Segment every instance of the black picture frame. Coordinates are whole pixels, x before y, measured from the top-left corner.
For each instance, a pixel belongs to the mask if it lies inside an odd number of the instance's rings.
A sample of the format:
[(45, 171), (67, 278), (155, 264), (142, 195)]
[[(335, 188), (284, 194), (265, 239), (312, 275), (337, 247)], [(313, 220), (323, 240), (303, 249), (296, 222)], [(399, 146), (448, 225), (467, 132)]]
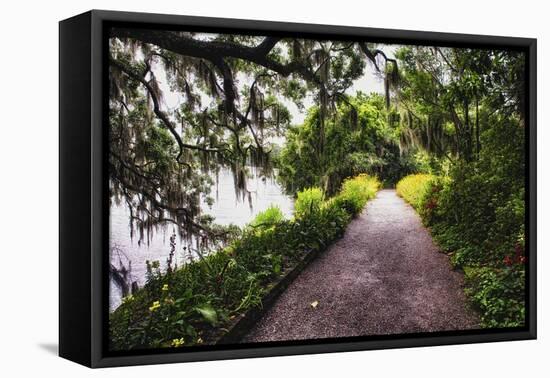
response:
[[(59, 356), (90, 367), (100, 367), (304, 354), (393, 348), (536, 339), (536, 220), (536, 39), (396, 30), (214, 18), (93, 10), (60, 22), (59, 27), (59, 116), (60, 174), (59, 210), (60, 214), (59, 237)], [(526, 327), (517, 329), (498, 329), (404, 335), (364, 337), (360, 338), (249, 345), (234, 345), (196, 349), (143, 351), (135, 353), (109, 353), (106, 347), (106, 329), (108, 318), (106, 267), (107, 262), (108, 209), (106, 198), (106, 116), (106, 31), (110, 25), (120, 24), (145, 27), (292, 35), (320, 38), (362, 38), (370, 41), (413, 44), (433, 44), (443, 46), (496, 47), (526, 51), (527, 115), (526, 135), (528, 159), (526, 177), (527, 208), (526, 218), (528, 262), (526, 268)]]

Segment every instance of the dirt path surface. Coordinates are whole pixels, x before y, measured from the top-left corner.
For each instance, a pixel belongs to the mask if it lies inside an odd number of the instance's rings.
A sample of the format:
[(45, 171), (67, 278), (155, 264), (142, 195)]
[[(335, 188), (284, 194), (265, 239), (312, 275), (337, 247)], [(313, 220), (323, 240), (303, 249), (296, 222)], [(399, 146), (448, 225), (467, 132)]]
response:
[[(478, 319), (474, 312), (468, 309), (462, 286), (462, 275), (451, 270), (448, 257), (439, 252), (415, 211), (391, 190), (382, 190), (367, 206), (360, 216), (350, 223), (344, 236), (309, 265), (291, 284), (245, 338), (243, 342), (252, 342), (421, 332), (478, 328)], [(314, 308), (311, 304), (316, 301), (318, 305)]]

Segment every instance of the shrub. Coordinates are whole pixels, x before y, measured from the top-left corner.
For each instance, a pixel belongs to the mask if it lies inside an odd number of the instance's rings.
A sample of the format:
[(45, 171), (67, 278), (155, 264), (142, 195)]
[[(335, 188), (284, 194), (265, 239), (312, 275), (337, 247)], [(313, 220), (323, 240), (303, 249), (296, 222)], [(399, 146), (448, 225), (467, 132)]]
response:
[(319, 209), (324, 198), (324, 194), (320, 188), (313, 187), (311, 188), (305, 189), (297, 193), (297, 197), (294, 206), (295, 216), (300, 217), (304, 216)]
[(456, 161), (445, 178), (422, 175), (407, 176), (398, 183), (397, 190), (400, 195), (415, 207), (426, 225), (430, 226), (433, 237), (443, 249), (451, 254), (451, 263), (456, 267), (464, 269), (468, 296), (481, 313), (481, 325), (485, 327), (511, 327), (522, 326), (525, 321), (525, 180), (524, 130), (512, 119), (493, 118), (494, 125), (482, 134), (482, 148), (477, 158), (471, 161)]
[(525, 269), (521, 266), (517, 267), (509, 266), (504, 268), (484, 267), (465, 267), (465, 276), (467, 285), (466, 293), (471, 299), (474, 304), (481, 312), (481, 325), (484, 327), (496, 328), (509, 327), (518, 327), (524, 325), (525, 310), (525, 302), (524, 298), (525, 288)]
[(419, 210), (421, 206), (423, 198), (426, 193), (430, 187), (431, 181), (435, 179), (435, 176), (428, 174), (414, 174), (405, 177), (398, 182), (396, 186), (397, 194), (410, 204), (416, 209)]
[(482, 327), (515, 327), (524, 325), (525, 307), (524, 291), (525, 283), (524, 196), (524, 190), (509, 184), (511, 179), (494, 175), (488, 176), (472, 164), (463, 164), (456, 167), (450, 172), (454, 179), (447, 178), (413, 179), (405, 178), (398, 185), (407, 201), (413, 202), (424, 223), (430, 226), (432, 234), (442, 249), (450, 253), (452, 266), (465, 269), (466, 292), (472, 303), (480, 312)]
[(368, 200), (372, 199), (380, 188), (381, 185), (378, 179), (365, 174), (361, 174), (355, 177), (347, 179), (343, 182), (341, 192), (335, 197), (335, 201), (337, 202), (351, 214), (356, 215), (363, 209)]
[(448, 177), (433, 176), (425, 185), (422, 189), (423, 193), (419, 200), (416, 208), (422, 218), (424, 225), (434, 225), (438, 223), (445, 214), (440, 205), (445, 202), (446, 196), (451, 195), (450, 190), (450, 181)]
[[(523, 326), (525, 321), (525, 226), (525, 209), (523, 179), (512, 166), (517, 165), (521, 166), (521, 156), (517, 158), (512, 164), (508, 161), (501, 163), (509, 169), (500, 169), (494, 155), (489, 157), (482, 156), (479, 162), (457, 165), (451, 172), (453, 179), (438, 192), (438, 206), (434, 215), (421, 214), (431, 226), (436, 240), (445, 250), (450, 252), (452, 265), (465, 269), (466, 292), (481, 314), (481, 325), (485, 327), (512, 327)], [(489, 168), (485, 159), (495, 160), (495, 166)]]
[(257, 214), (255, 218), (250, 222), (250, 226), (255, 228), (260, 227), (270, 227), (282, 222), (284, 220), (284, 216), (279, 206), (272, 204), (265, 210)]

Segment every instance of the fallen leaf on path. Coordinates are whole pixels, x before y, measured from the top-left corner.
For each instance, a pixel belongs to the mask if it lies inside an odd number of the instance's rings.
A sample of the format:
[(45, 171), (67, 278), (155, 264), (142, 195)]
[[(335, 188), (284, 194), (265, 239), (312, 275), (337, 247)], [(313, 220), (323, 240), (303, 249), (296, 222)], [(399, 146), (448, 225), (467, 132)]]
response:
[(314, 309), (318, 306), (319, 302), (317, 301), (315, 301), (310, 304), (313, 309), (314, 307)]

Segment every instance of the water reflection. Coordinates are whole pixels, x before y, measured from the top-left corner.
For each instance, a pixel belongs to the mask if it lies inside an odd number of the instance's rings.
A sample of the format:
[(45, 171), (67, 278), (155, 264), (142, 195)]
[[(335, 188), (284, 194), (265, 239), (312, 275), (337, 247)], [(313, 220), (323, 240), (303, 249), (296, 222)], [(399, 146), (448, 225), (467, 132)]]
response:
[[(203, 209), (204, 213), (214, 216), (217, 224), (227, 225), (232, 223), (242, 227), (248, 223), (260, 212), (266, 209), (272, 204), (278, 204), (285, 216), (290, 217), (293, 211), (293, 200), (282, 192), (282, 188), (273, 179), (265, 178), (254, 175), (248, 182), (247, 188), (251, 192), (252, 208), (247, 200), (243, 201), (237, 198), (235, 194), (232, 172), (224, 168), (220, 173), (217, 187), (212, 188), (212, 195), (216, 200), (210, 209), (205, 203)], [(129, 266), (128, 281), (135, 282), (141, 287), (145, 282), (146, 268), (146, 260), (153, 261), (157, 260), (164, 266), (170, 250), (170, 236), (173, 232), (173, 227), (169, 226), (153, 234), (148, 246), (146, 242), (138, 243), (138, 239), (130, 239), (129, 212), (124, 204), (118, 205), (112, 204), (110, 214), (110, 228), (111, 264), (117, 267), (121, 265)], [(187, 242), (177, 238), (174, 262), (179, 265), (187, 261)], [(110, 285), (110, 309), (112, 310), (120, 304), (122, 291), (111, 278)]]

